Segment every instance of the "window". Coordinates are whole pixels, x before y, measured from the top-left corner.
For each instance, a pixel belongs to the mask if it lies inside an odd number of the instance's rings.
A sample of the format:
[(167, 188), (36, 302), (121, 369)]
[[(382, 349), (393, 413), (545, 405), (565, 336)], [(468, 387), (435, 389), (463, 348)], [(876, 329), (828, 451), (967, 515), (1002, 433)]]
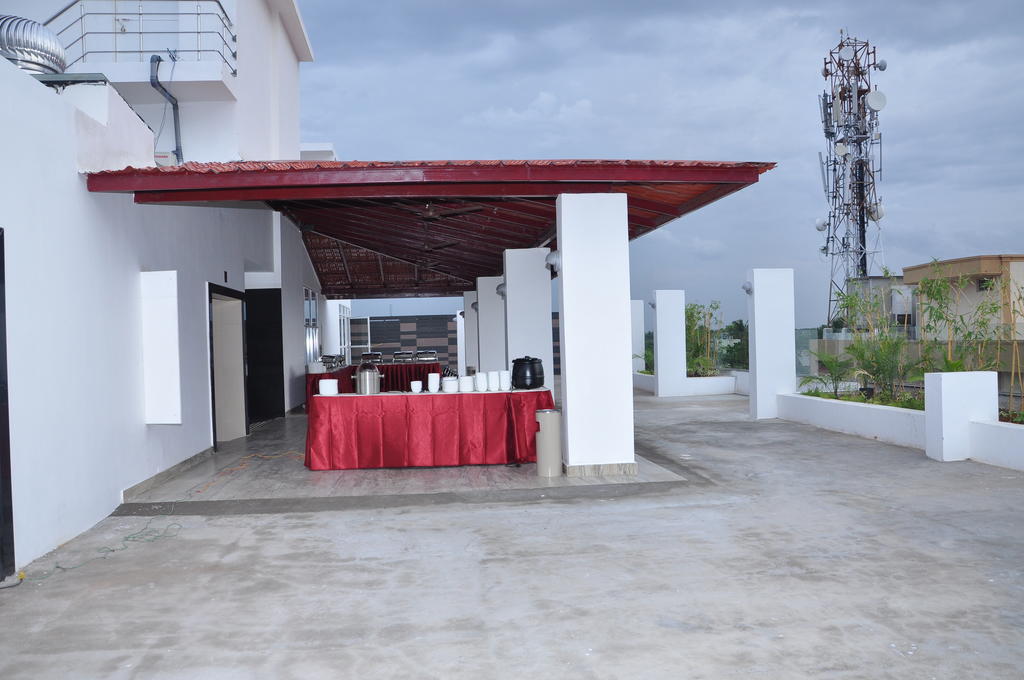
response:
[(316, 292), (304, 287), (304, 318), (305, 334), (306, 364), (317, 362), (322, 354), (318, 322), (318, 296)]

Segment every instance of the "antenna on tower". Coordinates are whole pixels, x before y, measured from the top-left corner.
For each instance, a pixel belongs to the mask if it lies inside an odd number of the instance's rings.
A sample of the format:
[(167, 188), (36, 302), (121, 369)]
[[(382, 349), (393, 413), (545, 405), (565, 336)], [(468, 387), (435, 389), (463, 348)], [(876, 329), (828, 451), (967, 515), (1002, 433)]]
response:
[(819, 97), (819, 108), (826, 145), (825, 153), (819, 155), (824, 192), (828, 205), (828, 218), (818, 218), (816, 229), (825, 234), (825, 242), (819, 251), (830, 259), (831, 271), (829, 291), (828, 318), (830, 324), (839, 314), (842, 295), (846, 293), (850, 280), (871, 275), (884, 266), (879, 222), (885, 213), (876, 186), (881, 177), (881, 135), (877, 114), (886, 106), (886, 97), (871, 84), (872, 70), (885, 71), (886, 61), (876, 59), (875, 48), (841, 30), (840, 41), (827, 55), (821, 72), (827, 87)]

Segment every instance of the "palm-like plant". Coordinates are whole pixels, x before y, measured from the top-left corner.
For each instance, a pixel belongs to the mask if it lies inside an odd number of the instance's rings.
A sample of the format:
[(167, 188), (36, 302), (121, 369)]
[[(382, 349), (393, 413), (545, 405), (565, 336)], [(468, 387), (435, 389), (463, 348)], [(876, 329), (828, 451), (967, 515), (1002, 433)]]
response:
[(853, 375), (855, 363), (852, 359), (844, 359), (840, 356), (823, 351), (819, 353), (811, 353), (818, 359), (820, 367), (825, 372), (822, 374), (805, 376), (801, 380), (800, 385), (818, 384), (833, 393), (834, 398), (838, 399), (840, 386)]

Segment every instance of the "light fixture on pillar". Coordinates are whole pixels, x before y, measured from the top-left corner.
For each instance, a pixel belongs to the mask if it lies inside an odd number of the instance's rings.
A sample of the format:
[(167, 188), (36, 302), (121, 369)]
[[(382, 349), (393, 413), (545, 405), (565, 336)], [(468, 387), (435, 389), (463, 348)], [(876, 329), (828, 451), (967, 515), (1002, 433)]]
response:
[(741, 289), (748, 295), (752, 295), (753, 289), (753, 284), (749, 281), (747, 281), (742, 284)]
[(548, 253), (548, 254), (545, 258), (545, 266), (555, 273), (560, 272), (561, 262), (561, 256), (559, 251), (555, 250)]
[(473, 301), (470, 306), (474, 311), (478, 311), (479, 307), (479, 305), (477, 301)]
[(503, 299), (505, 299), (506, 295), (506, 285), (504, 282), (497, 285), (495, 291), (497, 295)]
[(652, 309), (656, 309), (656, 302), (652, 301), (651, 301), (647, 303), (649, 304), (649, 305)]

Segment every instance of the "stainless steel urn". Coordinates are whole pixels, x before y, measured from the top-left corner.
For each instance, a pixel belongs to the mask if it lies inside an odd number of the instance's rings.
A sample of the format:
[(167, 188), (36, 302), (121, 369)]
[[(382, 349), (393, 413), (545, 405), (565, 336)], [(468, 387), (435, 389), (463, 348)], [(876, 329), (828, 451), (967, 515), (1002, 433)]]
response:
[(381, 374), (376, 364), (368, 361), (362, 363), (354, 376), (356, 383), (356, 393), (365, 395), (380, 394), (380, 388)]

